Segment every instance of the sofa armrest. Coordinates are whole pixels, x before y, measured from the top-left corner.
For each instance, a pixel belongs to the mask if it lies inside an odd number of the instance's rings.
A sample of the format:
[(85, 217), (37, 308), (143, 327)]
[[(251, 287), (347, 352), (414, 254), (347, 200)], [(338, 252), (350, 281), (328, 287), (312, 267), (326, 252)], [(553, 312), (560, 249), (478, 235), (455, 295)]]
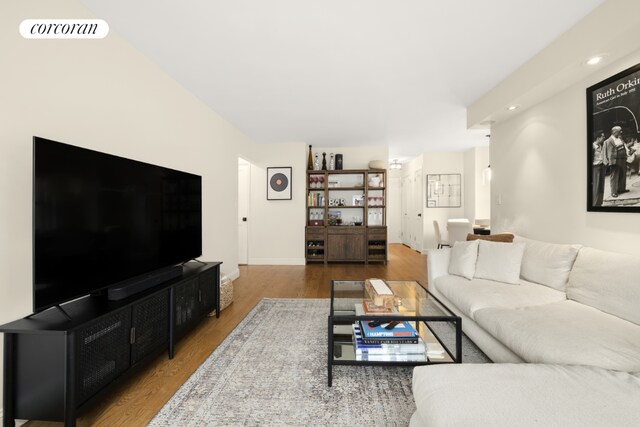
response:
[(442, 248), (444, 249), (430, 250), (427, 251), (427, 267), (428, 285), (432, 285), (435, 279), (441, 276), (448, 275), (448, 271), (450, 258), (450, 248)]

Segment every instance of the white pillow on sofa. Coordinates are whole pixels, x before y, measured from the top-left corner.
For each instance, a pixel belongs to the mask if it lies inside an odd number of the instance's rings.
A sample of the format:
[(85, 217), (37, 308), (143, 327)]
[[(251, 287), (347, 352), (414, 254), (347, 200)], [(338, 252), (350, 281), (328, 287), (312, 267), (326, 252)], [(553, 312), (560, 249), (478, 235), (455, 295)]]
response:
[(525, 251), (522, 262), (521, 269), (521, 275), (523, 279), (550, 287), (551, 288), (565, 292), (568, 279), (577, 255), (582, 245), (557, 244), (533, 240), (516, 235), (513, 241), (517, 243), (525, 243)]
[(451, 252), (448, 272), (452, 275), (458, 275), (470, 280), (474, 277), (478, 252), (479, 240), (474, 241), (458, 241), (454, 242)]
[(480, 242), (475, 273), (475, 277), (485, 279), (519, 285), (520, 270), (525, 247), (525, 243), (507, 243), (478, 240)]

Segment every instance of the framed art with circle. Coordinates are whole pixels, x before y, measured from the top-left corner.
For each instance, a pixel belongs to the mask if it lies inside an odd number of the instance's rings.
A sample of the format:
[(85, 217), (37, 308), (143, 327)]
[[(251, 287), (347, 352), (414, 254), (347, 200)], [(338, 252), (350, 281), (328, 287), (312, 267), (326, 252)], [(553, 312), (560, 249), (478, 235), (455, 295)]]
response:
[(292, 200), (291, 182), (292, 167), (267, 167), (267, 200)]

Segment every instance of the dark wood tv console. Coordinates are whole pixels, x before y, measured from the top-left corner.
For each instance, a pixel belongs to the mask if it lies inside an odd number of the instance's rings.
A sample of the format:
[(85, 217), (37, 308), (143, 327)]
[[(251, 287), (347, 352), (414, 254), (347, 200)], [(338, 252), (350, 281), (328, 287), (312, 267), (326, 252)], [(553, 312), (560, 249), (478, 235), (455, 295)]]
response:
[(220, 262), (200, 263), (192, 262), (185, 264), (182, 276), (168, 281), (148, 290), (119, 301), (110, 301), (105, 297), (88, 297), (65, 304), (64, 309), (72, 318), (69, 322), (59, 310), (52, 309), (0, 326), (0, 332), (4, 332), (4, 410), (3, 427), (15, 427), (15, 419), (29, 419), (55, 421), (64, 421), (65, 426), (75, 426), (77, 413), (84, 407), (95, 402), (117, 382), (167, 349), (169, 358), (173, 357), (175, 342), (212, 311), (219, 315), (220, 277)]

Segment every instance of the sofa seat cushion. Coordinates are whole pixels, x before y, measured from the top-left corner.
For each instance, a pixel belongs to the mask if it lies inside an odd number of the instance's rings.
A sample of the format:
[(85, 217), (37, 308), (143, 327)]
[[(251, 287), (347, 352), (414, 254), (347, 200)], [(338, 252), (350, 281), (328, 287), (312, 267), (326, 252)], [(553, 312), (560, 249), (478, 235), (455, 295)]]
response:
[(640, 376), (590, 367), (529, 364), (462, 364), (421, 366), (414, 369), (413, 378), (413, 391), (417, 412), (411, 420), (411, 426), (455, 426), (459, 427), (476, 426), (640, 426)]
[(519, 285), (514, 285), (483, 279), (474, 278), (470, 281), (458, 276), (449, 275), (438, 277), (434, 282), (437, 291), (443, 295), (461, 312), (472, 319), (477, 310), (489, 307), (498, 307), (513, 308), (539, 304), (544, 304), (566, 300), (565, 293), (549, 288), (521, 280)]
[(526, 361), (532, 363), (550, 363), (592, 366), (615, 370), (633, 372), (640, 371), (640, 326), (585, 305), (569, 300), (561, 302), (515, 309), (501, 308), (488, 308), (476, 311), (474, 319), (481, 327)]

